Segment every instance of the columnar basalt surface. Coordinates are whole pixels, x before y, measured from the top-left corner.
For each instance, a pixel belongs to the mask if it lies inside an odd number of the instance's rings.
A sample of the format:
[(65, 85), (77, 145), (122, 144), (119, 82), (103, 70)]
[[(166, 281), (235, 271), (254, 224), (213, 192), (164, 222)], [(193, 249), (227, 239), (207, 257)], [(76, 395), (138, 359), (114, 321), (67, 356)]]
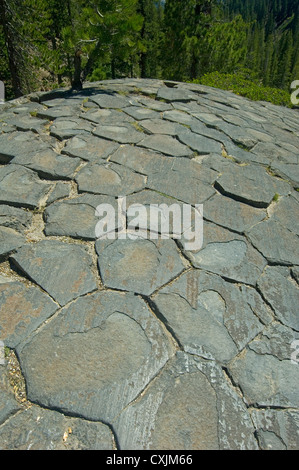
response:
[[(84, 84), (82, 92), (63, 90), (36, 93), (4, 104), (0, 109), (0, 449), (113, 449), (118, 450), (299, 449), (299, 285), (298, 217), (299, 213), (299, 112), (262, 102), (253, 102), (228, 92), (199, 85), (153, 80), (125, 79)], [(161, 205), (181, 211), (190, 206), (193, 212), (188, 225), (179, 225), (172, 214), (160, 211)], [(195, 209), (203, 212), (202, 244), (193, 248), (189, 235), (197, 230)], [(115, 216), (101, 227), (114, 236), (98, 237), (97, 226), (104, 214), (97, 207), (111, 207)], [(153, 232), (150, 216), (160, 217)], [(135, 227), (136, 211), (143, 209)]]

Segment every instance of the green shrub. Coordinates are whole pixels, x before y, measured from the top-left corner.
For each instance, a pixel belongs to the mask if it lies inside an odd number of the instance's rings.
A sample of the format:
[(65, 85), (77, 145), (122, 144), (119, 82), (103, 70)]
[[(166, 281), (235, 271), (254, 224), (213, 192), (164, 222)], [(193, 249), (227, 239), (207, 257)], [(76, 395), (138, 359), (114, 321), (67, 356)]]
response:
[(238, 72), (230, 74), (217, 72), (212, 72), (204, 75), (200, 78), (192, 81), (192, 83), (198, 83), (204, 85), (231, 91), (234, 93), (255, 101), (265, 101), (270, 102), (276, 105), (291, 107), (293, 106), (290, 99), (290, 95), (287, 91), (276, 88), (268, 87), (264, 86), (261, 80), (252, 75), (251, 71), (243, 70)]

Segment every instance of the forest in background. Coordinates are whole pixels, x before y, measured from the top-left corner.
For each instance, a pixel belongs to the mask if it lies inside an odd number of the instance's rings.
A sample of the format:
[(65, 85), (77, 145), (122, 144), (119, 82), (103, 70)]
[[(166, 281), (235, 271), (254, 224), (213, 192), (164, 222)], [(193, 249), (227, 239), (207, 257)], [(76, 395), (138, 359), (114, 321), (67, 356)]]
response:
[(47, 90), (64, 86), (79, 88), (82, 82), (127, 77), (155, 78), (194, 82), (231, 90), (253, 99), (263, 99), (279, 104), (290, 105), (290, 86), (293, 80), (299, 80), (299, 0), (69, 0), (0, 0), (0, 78), (5, 84), (7, 100), (37, 90)]

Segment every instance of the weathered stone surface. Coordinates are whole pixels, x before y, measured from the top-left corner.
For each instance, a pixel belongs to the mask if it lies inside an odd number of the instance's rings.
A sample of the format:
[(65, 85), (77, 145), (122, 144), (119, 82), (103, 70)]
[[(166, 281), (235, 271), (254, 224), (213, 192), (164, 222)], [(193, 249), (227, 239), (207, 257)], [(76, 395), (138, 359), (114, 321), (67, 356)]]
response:
[(9, 119), (9, 123), (17, 130), (25, 132), (30, 131), (37, 133), (40, 133), (44, 131), (47, 123), (43, 120), (38, 118), (26, 115), (20, 114), (22, 115), (15, 115), (13, 118)]
[[(118, 207), (115, 199), (107, 196), (97, 196), (85, 194), (67, 200), (59, 201), (49, 205), (44, 212), (45, 224), (45, 234), (49, 236), (67, 236), (75, 238), (80, 238), (86, 240), (94, 240), (96, 237), (95, 232), (97, 223), (99, 220), (96, 210), (97, 206), (101, 204), (110, 204), (115, 210), (116, 215)], [(117, 219), (115, 222), (115, 229), (119, 226)]]
[(163, 119), (173, 122), (185, 125), (190, 126), (196, 122), (196, 119), (191, 116), (187, 113), (179, 110), (168, 110), (170, 111), (165, 111), (163, 114)]
[(68, 306), (53, 321), (48, 324), (18, 350), (22, 368), (27, 379), (28, 398), (47, 407), (52, 407), (63, 412), (79, 414), (86, 419), (110, 421), (114, 419), (122, 409), (132, 402), (164, 365), (173, 353), (171, 345), (159, 323), (153, 316), (144, 302), (139, 298), (131, 294), (112, 292), (96, 292), (89, 296), (82, 297)]
[(148, 240), (140, 238), (130, 239), (128, 234), (128, 239), (123, 240), (119, 239), (114, 241), (108, 240), (98, 240), (96, 243), (96, 249), (99, 257), (98, 260), (99, 269), (104, 285), (108, 287), (139, 293), (145, 295), (150, 295), (158, 288), (170, 281), (183, 271), (185, 267), (180, 257), (176, 246), (174, 240)]
[(0, 283), (0, 337), (4, 344), (10, 348), (14, 348), (31, 333), (46, 320), (52, 316), (58, 308), (58, 305), (48, 296), (37, 287), (28, 287), (20, 282), (16, 281), (12, 282)]
[(298, 239), (297, 235), (287, 230), (274, 219), (270, 219), (260, 223), (251, 228), (247, 234), (253, 245), (262, 253), (264, 257), (272, 263), (275, 263), (283, 265), (288, 265), (299, 264), (299, 256), (297, 248), (298, 244)]
[(18, 232), (8, 227), (4, 227), (0, 226), (0, 238), (1, 242), (0, 249), (0, 257), (2, 257), (7, 254), (23, 245), (26, 241), (24, 237)]
[(193, 175), (188, 172), (188, 186), (185, 186), (184, 183), (186, 176), (183, 171), (172, 171), (170, 168), (169, 171), (162, 171), (149, 175), (147, 182), (147, 187), (151, 189), (162, 193), (177, 199), (191, 205), (201, 204), (212, 196), (215, 192), (214, 188), (197, 178), (196, 173)]
[(95, 194), (103, 194), (117, 197), (120, 196), (124, 196), (142, 189), (145, 187), (145, 178), (141, 175), (125, 167), (113, 164), (114, 163), (100, 164), (93, 163), (95, 164), (89, 164), (79, 171), (75, 179), (78, 184), (79, 192), (87, 192)]
[(0, 205), (0, 226), (8, 227), (17, 231), (23, 233), (26, 228), (31, 224), (32, 219), (32, 215), (30, 212), (23, 209), (9, 206), (2, 204), (4, 205)]
[(285, 410), (265, 409), (267, 410), (253, 410), (252, 417), (254, 424), (257, 429), (257, 436), (260, 447), (263, 450), (297, 450), (299, 446), (298, 430), (299, 422), (299, 416), (297, 411)]
[(275, 172), (275, 174), (276, 174), (281, 177), (288, 180), (297, 188), (299, 187), (299, 169), (298, 164), (286, 164), (278, 162), (275, 162), (271, 164), (271, 170)]
[(244, 286), (240, 288), (233, 284), (228, 283), (219, 277), (199, 271), (189, 271), (169, 286), (164, 287), (152, 300), (169, 328), (186, 351), (209, 359), (213, 359), (224, 364), (230, 360), (252, 339), (263, 329), (263, 324), (271, 321), (272, 317), (266, 306), (255, 290)]
[(27, 154), (31, 154), (35, 152), (41, 151), (49, 148), (49, 144), (38, 138), (34, 133), (30, 132), (14, 132), (12, 133), (5, 133), (0, 135), (0, 162), (7, 163), (14, 157), (20, 156), (21, 157)]
[(129, 145), (121, 145), (117, 150), (110, 158), (110, 161), (123, 165), (139, 173), (146, 175), (158, 171), (163, 165), (167, 164), (169, 158), (166, 156), (153, 151)]
[(54, 106), (52, 107), (40, 109), (37, 112), (37, 117), (39, 117), (43, 119), (55, 120), (57, 118), (62, 118), (71, 117), (74, 115), (74, 111), (73, 107), (69, 106), (60, 106), (62, 107), (57, 106), (57, 107)]
[(268, 207), (272, 201), (275, 194), (282, 194), (285, 188), (283, 190), (283, 183), (278, 180), (277, 181), (259, 167), (251, 165), (245, 166), (234, 165), (234, 168), (230, 167), (228, 171), (221, 175), (216, 184), (216, 188), (220, 190), (220, 192), (226, 195), (255, 207)]
[[(12, 390), (11, 389), (6, 371), (6, 367), (5, 364), (0, 365), (0, 425), (12, 415), (16, 413), (20, 408), (20, 404), (16, 400)], [(1, 450), (1, 443), (0, 448)]]
[(157, 151), (170, 156), (181, 157), (186, 157), (191, 156), (193, 152), (187, 146), (182, 144), (178, 141), (172, 137), (168, 135), (164, 135), (160, 134), (161, 135), (151, 135), (146, 137), (141, 140), (138, 145), (149, 149)]
[(274, 321), (266, 326), (262, 332), (250, 343), (250, 349), (258, 354), (272, 355), (281, 361), (293, 359), (298, 361), (297, 355), (297, 351), (296, 349), (298, 345), (299, 333), (284, 325), (277, 321)]
[[(180, 352), (168, 364), (159, 378), (148, 388), (143, 396), (124, 410), (114, 425), (119, 439), (121, 449), (184, 450), (257, 449), (257, 444), (253, 435), (254, 431), (249, 414), (239, 395), (228, 384), (220, 367), (214, 362), (201, 360)], [(240, 417), (239, 421), (232, 419), (235, 413)], [(141, 431), (140, 420), (144, 423)]]
[(194, 133), (190, 131), (188, 133), (187, 131), (183, 133), (180, 133), (178, 137), (181, 142), (188, 146), (199, 154), (217, 153), (221, 154), (222, 148), (220, 142), (216, 142), (213, 140), (204, 136), (199, 135)]
[(14, 157), (11, 162), (13, 164), (17, 164), (22, 165), (28, 168), (36, 171), (41, 177), (59, 179), (69, 179), (73, 176), (75, 171), (79, 166), (82, 161), (78, 158), (71, 158), (65, 155), (61, 155), (57, 153), (50, 149), (46, 150), (38, 153), (36, 153), (32, 156), (31, 154), (20, 156)]
[(109, 124), (101, 125), (97, 126), (93, 133), (95, 135), (110, 140), (114, 140), (122, 144), (128, 143), (135, 144), (141, 141), (144, 137), (143, 132), (137, 131), (133, 125), (125, 123), (107, 125)]
[(245, 237), (229, 231), (222, 227), (208, 223), (204, 223), (203, 228), (203, 245), (201, 250), (193, 251), (184, 250), (184, 240), (180, 241), (183, 250), (196, 268), (202, 269), (222, 276), (226, 279), (244, 283), (252, 286), (256, 285), (257, 281), (266, 265), (266, 261), (261, 254), (249, 244)]
[(157, 99), (162, 99), (166, 101), (173, 102), (178, 101), (182, 102), (186, 101), (188, 102), (193, 100), (197, 101), (199, 98), (199, 96), (191, 91), (187, 90), (182, 90), (177, 88), (161, 87), (158, 91), (157, 95)]
[(295, 197), (289, 196), (291, 197), (286, 197), (280, 198), (278, 202), (275, 205), (273, 209), (272, 219), (277, 220), (282, 226), (286, 228), (290, 231), (298, 235), (299, 235), (299, 200), (296, 200)]
[(33, 406), (10, 418), (0, 429), (0, 449), (5, 450), (112, 450), (114, 446), (113, 436), (108, 426), (79, 418), (69, 417), (55, 411), (46, 410), (36, 406)]
[(77, 118), (78, 119), (71, 117), (67, 118), (57, 118), (54, 122), (50, 127), (50, 134), (60, 140), (68, 139), (76, 135), (85, 134), (89, 132), (93, 129), (93, 126), (85, 120)]
[(112, 153), (118, 148), (118, 144), (90, 135), (83, 135), (76, 137), (74, 137), (67, 142), (66, 146), (62, 149), (62, 153), (69, 155), (72, 157), (78, 157), (84, 160), (95, 162), (102, 160), (106, 160), (108, 156)]
[(299, 318), (298, 313), (299, 291), (298, 285), (295, 284), (291, 278), (288, 269), (279, 267), (268, 267), (262, 275), (258, 282), (258, 286), (267, 301), (273, 309), (279, 321), (285, 325), (298, 331), (299, 331)]
[(43, 240), (35, 244), (24, 246), (13, 255), (12, 259), (16, 265), (53, 297), (60, 305), (64, 305), (79, 296), (97, 289), (97, 284), (91, 269), (92, 261), (90, 256), (84, 248), (78, 245), (72, 244), (67, 244), (54, 240)]
[(13, 205), (28, 208), (34, 208), (39, 206), (40, 202), (46, 195), (50, 189), (50, 185), (40, 179), (34, 171), (22, 167), (18, 165), (8, 165), (10, 166), (0, 168), (0, 203), (3, 204), (7, 203)]
[(258, 354), (246, 348), (238, 357), (233, 360), (229, 366), (229, 371), (234, 381), (242, 390), (247, 403), (250, 405), (256, 405), (259, 407), (265, 407), (270, 406), (298, 408), (299, 399), (298, 392), (299, 369), (297, 363), (293, 363), (289, 360), (281, 361), (271, 355)]
[(59, 199), (65, 198), (69, 196), (71, 190), (70, 183), (66, 183), (59, 181), (55, 184), (55, 185), (48, 198), (47, 199), (47, 205), (52, 204), (50, 203), (54, 202)]
[(123, 111), (137, 121), (147, 119), (152, 119), (157, 118), (159, 117), (159, 113), (155, 111), (142, 106), (129, 106), (131, 107), (124, 108)]
[(211, 449), (298, 449), (298, 378), (299, 345), (298, 300), (299, 279), (298, 236), (298, 165), (299, 129), (298, 110), (248, 100), (230, 92), (195, 84), (132, 78), (85, 83), (81, 91), (61, 89), (35, 93), (1, 105), (0, 116), (0, 363), (3, 357), (3, 345), (16, 350), (8, 354), (15, 361), (0, 366), (0, 449), (120, 449), (184, 450)]
[(89, 99), (94, 102), (101, 108), (113, 109), (118, 109), (123, 108), (129, 105), (131, 103), (130, 102), (127, 98), (120, 95), (116, 93), (102, 93), (100, 92), (97, 96), (93, 96)]
[[(216, 194), (205, 203), (204, 210), (204, 217), (210, 221), (240, 233), (243, 233), (263, 220), (267, 217), (266, 211), (260, 210), (249, 205), (236, 201), (224, 196)], [(217, 179), (215, 186), (217, 185), (218, 181)]]

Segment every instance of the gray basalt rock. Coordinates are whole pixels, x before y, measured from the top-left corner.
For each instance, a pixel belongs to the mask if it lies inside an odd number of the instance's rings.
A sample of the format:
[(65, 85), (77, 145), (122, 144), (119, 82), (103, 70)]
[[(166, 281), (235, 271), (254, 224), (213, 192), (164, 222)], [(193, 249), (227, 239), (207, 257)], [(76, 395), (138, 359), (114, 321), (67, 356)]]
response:
[(98, 261), (99, 269), (104, 285), (108, 287), (139, 293), (145, 295), (150, 295), (157, 289), (173, 279), (184, 270), (185, 266), (179, 255), (177, 248), (173, 240), (149, 240), (138, 237), (134, 237), (137, 239), (130, 239), (128, 234), (128, 239), (111, 241), (109, 240), (98, 240), (96, 243), (96, 249), (99, 257)]
[(32, 407), (10, 418), (1, 428), (0, 433), (0, 450), (89, 450), (113, 450), (114, 446), (114, 439), (109, 427), (101, 423), (97, 423), (74, 417), (68, 417), (55, 411), (46, 410), (36, 406)]
[[(180, 352), (168, 364), (161, 375), (160, 380), (156, 381), (146, 391), (140, 399), (128, 407), (121, 413), (114, 426), (119, 437), (121, 449), (199, 450), (242, 449), (254, 450), (258, 448), (254, 435), (254, 431), (249, 414), (241, 398), (225, 379), (223, 371), (215, 362), (202, 360)], [(240, 416), (240, 420), (232, 419), (235, 412)], [(139, 425), (140, 419), (144, 424), (142, 433)]]
[(11, 258), (17, 266), (46, 291), (61, 305), (64, 305), (70, 301), (81, 295), (92, 291), (97, 288), (97, 284), (91, 268), (92, 264), (91, 257), (83, 247), (73, 244), (67, 244), (54, 240), (43, 240), (33, 245), (27, 245), (18, 250)]
[[(37, 93), (3, 104), (0, 110), (0, 449), (153, 450), (184, 450), (186, 457), (191, 450), (298, 449), (299, 410), (298, 389), (299, 340), (298, 173), (299, 123), (297, 110), (249, 100), (227, 91), (190, 83), (132, 78), (85, 83), (80, 91), (61, 89)], [(7, 360), (9, 348), (15, 350), (13, 366)], [(21, 400), (18, 390), (24, 390)]]
[(96, 194), (101, 194), (113, 196), (124, 196), (145, 188), (145, 178), (141, 175), (128, 169), (128, 168), (110, 163), (99, 164), (95, 163), (90, 163), (79, 171), (76, 176), (79, 192), (86, 192)]
[(81, 298), (64, 308), (57, 317), (18, 349), (21, 365), (27, 379), (28, 395), (29, 399), (42, 405), (73, 414), (79, 414), (86, 419), (111, 421), (141, 392), (165, 364), (174, 351), (171, 344), (158, 320), (154, 318), (144, 301), (132, 294), (102, 291)]
[(10, 348), (14, 348), (32, 332), (45, 321), (53, 315), (58, 309), (58, 305), (48, 296), (38, 288), (33, 286), (28, 287), (18, 281), (12, 281), (10, 282), (1, 282), (0, 285), (1, 298), (0, 303), (0, 336), (5, 345)]
[(46, 196), (49, 191), (51, 186), (47, 183), (41, 180), (35, 172), (19, 165), (12, 165), (0, 168), (0, 200), (1, 204), (7, 204), (15, 206), (33, 209), (38, 207), (42, 199)]

